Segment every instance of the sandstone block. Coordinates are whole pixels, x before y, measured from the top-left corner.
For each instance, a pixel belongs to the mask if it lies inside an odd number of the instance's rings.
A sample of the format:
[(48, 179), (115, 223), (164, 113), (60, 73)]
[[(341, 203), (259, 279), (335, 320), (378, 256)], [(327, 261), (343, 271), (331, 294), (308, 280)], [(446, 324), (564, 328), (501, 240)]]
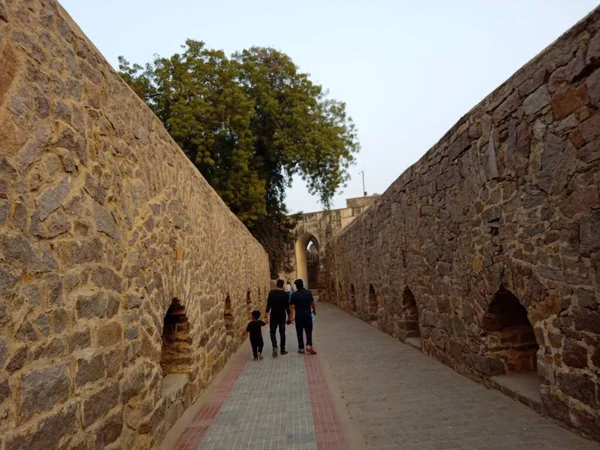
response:
[(470, 354), (465, 357), (466, 362), (469, 366), (476, 371), (484, 374), (489, 376), (493, 376), (500, 375), (504, 374), (506, 370), (503, 363), (497, 358), (472, 354)]
[(61, 181), (51, 188), (41, 194), (37, 201), (39, 218), (42, 222), (47, 217), (62, 204), (69, 194), (71, 181), (70, 176), (64, 176)]
[(100, 426), (96, 432), (96, 450), (103, 450), (107, 446), (118, 439), (121, 434), (123, 427), (123, 422), (122, 411), (111, 416)]
[(9, 436), (6, 441), (6, 450), (41, 450), (58, 449), (62, 438), (68, 437), (76, 432), (77, 428), (77, 409), (76, 405), (70, 405), (45, 418), (32, 430), (27, 430), (22, 434), (14, 434)]
[(598, 408), (600, 406), (596, 394), (595, 384), (592, 378), (588, 375), (585, 374), (557, 373), (557, 384), (564, 393), (594, 408)]
[(600, 334), (600, 315), (597, 311), (585, 309), (576, 309), (573, 314), (574, 318), (575, 330), (582, 331), (591, 333)]
[(577, 87), (570, 86), (562, 90), (555, 93), (552, 98), (552, 105), (556, 120), (561, 120), (589, 102), (586, 84), (582, 84)]
[(523, 102), (524, 111), (526, 115), (531, 115), (536, 113), (545, 107), (550, 104), (550, 95), (547, 88), (544, 84), (527, 97)]
[(581, 219), (579, 242), (580, 240), (580, 250), (582, 254), (587, 255), (600, 249), (600, 210), (595, 209)]
[(121, 292), (123, 282), (120, 276), (108, 267), (97, 267), (92, 270), (92, 274), (91, 279), (94, 284), (99, 287), (110, 289), (117, 292)]
[(0, 293), (5, 290), (10, 288), (14, 286), (19, 279), (8, 270), (0, 266)]
[(89, 330), (84, 330), (82, 331), (78, 331), (71, 334), (68, 339), (68, 344), (69, 352), (73, 352), (78, 350), (82, 350), (91, 347), (91, 336)]
[(83, 411), (83, 423), (84, 427), (87, 427), (95, 422), (100, 418), (105, 415), (120, 402), (120, 391), (118, 382), (114, 382), (95, 394), (85, 401)]
[(19, 420), (22, 422), (30, 418), (35, 414), (52, 409), (55, 405), (63, 402), (67, 400), (71, 391), (71, 381), (67, 364), (62, 364), (57, 366), (33, 371), (25, 374), (21, 376), (21, 392), (19, 404)]
[(76, 387), (79, 388), (83, 386), (87, 383), (97, 381), (105, 376), (105, 365), (104, 356), (101, 354), (95, 354), (88, 359), (80, 358), (77, 362), (77, 368), (75, 380)]
[(78, 296), (76, 303), (77, 314), (79, 318), (84, 318), (86, 319), (96, 317), (105, 317), (107, 312), (107, 301), (106, 297), (99, 293), (94, 293), (87, 295)]
[(566, 339), (565, 344), (563, 350), (563, 354), (562, 358), (564, 363), (571, 367), (579, 368), (583, 368), (587, 367), (588, 363), (587, 358), (588, 356), (587, 347), (581, 345), (575, 341), (571, 339)]
[(120, 324), (116, 322), (113, 322), (102, 326), (98, 329), (97, 336), (97, 342), (100, 347), (105, 347), (113, 345), (118, 343), (122, 341), (122, 329)]
[(596, 33), (594, 37), (589, 41), (588, 48), (586, 56), (586, 64), (592, 64), (600, 60), (600, 33)]

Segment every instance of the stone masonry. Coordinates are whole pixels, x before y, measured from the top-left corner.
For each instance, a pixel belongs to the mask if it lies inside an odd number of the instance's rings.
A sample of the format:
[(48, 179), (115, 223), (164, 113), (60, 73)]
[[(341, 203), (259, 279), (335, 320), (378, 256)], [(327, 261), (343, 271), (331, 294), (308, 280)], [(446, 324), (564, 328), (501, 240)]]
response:
[(210, 187), (169, 136), (160, 122), (126, 85), (54, 0), (0, 0), (0, 450), (100, 449), (155, 449), (170, 426), (205, 388), (238, 345), (250, 310), (262, 304), (269, 285), (268, 255)]
[(421, 350), (468, 376), (491, 383), (492, 377), (528, 372), (539, 377), (543, 412), (600, 441), (600, 9), (595, 10), (521, 69), (462, 118), (432, 149), (398, 178), (376, 203), (337, 236), (326, 252), (327, 289), (319, 298), (327, 299), (403, 341), (420, 338)]

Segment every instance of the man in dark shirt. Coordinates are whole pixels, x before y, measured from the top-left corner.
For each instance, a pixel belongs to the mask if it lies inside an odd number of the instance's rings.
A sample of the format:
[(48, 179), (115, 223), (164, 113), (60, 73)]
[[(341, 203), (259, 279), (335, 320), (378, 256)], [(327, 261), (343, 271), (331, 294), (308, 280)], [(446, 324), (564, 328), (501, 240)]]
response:
[(290, 302), (291, 316), (290, 320), (295, 320), (298, 342), (298, 353), (305, 353), (304, 346), (304, 332), (306, 335), (306, 352), (312, 355), (317, 353), (312, 347), (312, 332), (313, 326), (312, 315), (316, 315), (316, 311), (314, 299), (311, 292), (304, 288), (303, 280), (299, 279), (294, 282), (297, 291), (292, 294)]
[(277, 339), (276, 335), (277, 327), (279, 327), (280, 340), (281, 346), (281, 354), (284, 355), (288, 353), (285, 349), (286, 343), (286, 337), (285, 333), (286, 319), (290, 316), (289, 301), (289, 296), (284, 290), (284, 280), (278, 279), (276, 283), (276, 288), (270, 291), (268, 298), (266, 312), (268, 315), (270, 311), (270, 335), (273, 348), (273, 357), (277, 357)]

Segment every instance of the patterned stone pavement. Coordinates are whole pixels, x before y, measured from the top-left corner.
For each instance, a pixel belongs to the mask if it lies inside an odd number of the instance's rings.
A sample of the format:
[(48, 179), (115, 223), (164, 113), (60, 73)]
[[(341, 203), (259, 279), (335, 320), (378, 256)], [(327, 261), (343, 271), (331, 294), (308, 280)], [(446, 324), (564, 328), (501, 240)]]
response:
[(325, 358), (336, 381), (342, 391), (353, 421), (362, 432), (370, 449), (484, 449), (488, 450), (527, 449), (600, 449), (600, 445), (580, 437), (530, 409), (494, 390), (488, 389), (462, 376), (435, 360), (377, 330), (368, 324), (331, 305), (319, 304), (315, 346)]
[(434, 449), (540, 449), (599, 450), (600, 445), (576, 435), (496, 391), (488, 389), (465, 378), (438, 362), (380, 332), (371, 326), (328, 304), (319, 304), (315, 330), (315, 348), (320, 352), (317, 357), (297, 355), (292, 329), (288, 327), (290, 355), (271, 359), (269, 343), (265, 348), (265, 360), (252, 362), (248, 343), (237, 355), (215, 392), (202, 399), (203, 405), (173, 446), (172, 450), (223, 449), (299, 449), (336, 450), (350, 448), (421, 450)]

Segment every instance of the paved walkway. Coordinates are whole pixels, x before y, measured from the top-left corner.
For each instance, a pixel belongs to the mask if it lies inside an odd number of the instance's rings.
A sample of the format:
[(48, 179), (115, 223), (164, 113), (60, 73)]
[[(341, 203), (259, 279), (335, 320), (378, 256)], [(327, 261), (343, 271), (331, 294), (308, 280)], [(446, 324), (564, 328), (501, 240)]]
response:
[(266, 342), (265, 360), (252, 362), (249, 343), (235, 356), (218, 388), (201, 399), (202, 406), (192, 419), (188, 419), (183, 432), (171, 448), (175, 450), (219, 449), (315, 449), (319, 450), (354, 449), (530, 449), (600, 449), (600, 445), (582, 438), (496, 391), (488, 389), (465, 378), (438, 362), (380, 332), (369, 325), (328, 304), (319, 304), (315, 330), (315, 348), (320, 352), (316, 357), (297, 355), (293, 327), (288, 327), (290, 354), (272, 359), (267, 331), (263, 334)]

